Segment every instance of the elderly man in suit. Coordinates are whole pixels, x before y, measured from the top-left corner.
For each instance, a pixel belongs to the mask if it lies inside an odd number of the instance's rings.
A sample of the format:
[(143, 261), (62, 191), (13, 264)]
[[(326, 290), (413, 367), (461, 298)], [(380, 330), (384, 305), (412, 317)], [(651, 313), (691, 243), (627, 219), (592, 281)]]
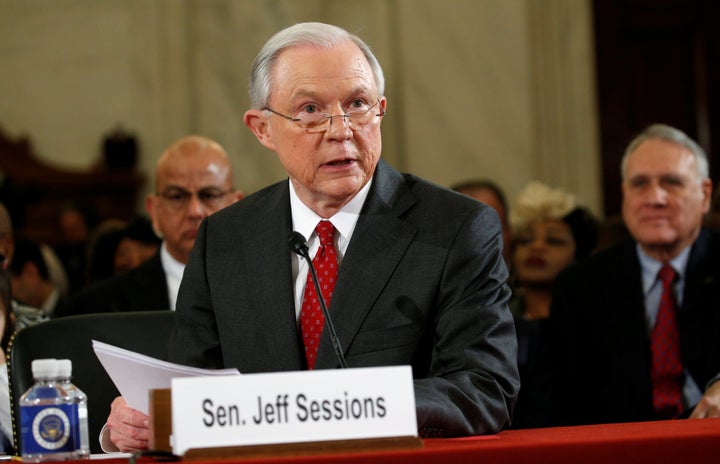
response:
[(153, 228), (163, 240), (159, 252), (139, 266), (125, 273), (94, 284), (75, 295), (58, 316), (89, 313), (150, 310), (168, 310), (175, 309), (178, 287), (201, 221), (211, 214), (243, 198), (243, 192), (234, 188), (231, 163), (224, 149), (216, 142), (205, 137), (193, 135), (181, 138), (169, 146), (157, 161), (155, 179), (156, 192), (146, 197), (146, 208), (152, 220)]
[[(387, 107), (382, 69), (365, 43), (338, 27), (317, 23), (302, 23), (283, 30), (268, 41), (253, 64), (250, 90), (252, 105), (243, 120), (262, 144), (276, 153), (290, 178), (268, 187), (208, 219), (202, 224), (180, 288), (174, 337), (169, 345), (171, 361), (210, 368), (236, 367), (243, 373), (337, 368), (338, 364), (327, 329), (315, 337), (307, 333), (306, 312), (313, 313), (305, 298), (307, 267), (288, 247), (288, 236), (294, 229), (309, 238), (310, 254), (332, 255), (328, 269), (338, 268), (334, 290), (326, 299), (349, 367), (411, 364), (413, 369), (418, 425), (420, 436), (454, 436), (497, 432), (509, 424), (519, 384), (514, 327), (508, 308), (507, 270), (502, 257), (501, 229), (496, 212), (484, 204), (395, 170), (381, 160), (380, 125)], [(148, 419), (117, 399), (107, 423), (112, 441), (121, 450), (145, 448), (148, 435), (143, 423)]]
[(693, 417), (719, 416), (720, 389), (715, 376), (720, 370), (720, 295), (716, 288), (720, 280), (720, 236), (702, 228), (703, 215), (708, 211), (711, 195), (711, 182), (708, 176), (708, 162), (704, 151), (684, 133), (666, 125), (657, 124), (649, 127), (630, 143), (622, 161), (623, 219), (633, 239), (605, 250), (567, 270), (557, 279), (551, 310), (550, 361), (555, 370), (555, 397), (562, 424), (579, 424), (642, 421), (683, 417), (693, 412)]

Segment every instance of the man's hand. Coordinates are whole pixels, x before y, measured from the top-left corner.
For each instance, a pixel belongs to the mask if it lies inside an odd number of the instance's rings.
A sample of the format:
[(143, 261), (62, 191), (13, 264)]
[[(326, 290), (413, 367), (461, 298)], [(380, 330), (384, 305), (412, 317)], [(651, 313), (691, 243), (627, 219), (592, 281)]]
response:
[(150, 434), (149, 427), (149, 416), (142, 413), (129, 407), (123, 397), (117, 397), (111, 405), (111, 411), (107, 421), (105, 429), (103, 433), (102, 441), (105, 442), (107, 438), (120, 452), (134, 452), (148, 449), (148, 442)]
[(689, 418), (715, 418), (720, 417), (720, 381), (715, 381), (707, 390), (695, 408)]

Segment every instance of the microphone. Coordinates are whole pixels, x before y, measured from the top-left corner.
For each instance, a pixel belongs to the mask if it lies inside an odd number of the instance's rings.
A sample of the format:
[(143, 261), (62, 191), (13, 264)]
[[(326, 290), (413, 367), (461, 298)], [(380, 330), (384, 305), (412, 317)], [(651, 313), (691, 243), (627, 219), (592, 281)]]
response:
[(323, 314), (325, 321), (325, 326), (329, 329), (330, 336), (336, 356), (341, 368), (348, 368), (340, 342), (338, 338), (319, 285), (315, 269), (309, 254), (309, 249), (306, 240), (303, 235), (296, 231), (292, 231), (289, 236), (288, 241), (288, 245), (291, 250), (302, 257), (308, 262), (309, 268)]

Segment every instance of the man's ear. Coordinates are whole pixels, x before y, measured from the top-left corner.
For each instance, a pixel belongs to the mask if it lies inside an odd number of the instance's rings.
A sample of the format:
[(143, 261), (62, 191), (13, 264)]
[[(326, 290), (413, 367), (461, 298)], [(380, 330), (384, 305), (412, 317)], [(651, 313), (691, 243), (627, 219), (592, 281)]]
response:
[(703, 199), (703, 212), (705, 213), (709, 212), (711, 206), (713, 185), (711, 180), (706, 178), (703, 182), (701, 186), (704, 198)]
[(272, 129), (262, 110), (251, 109), (246, 111), (243, 118), (245, 124), (253, 133), (260, 142), (263, 145), (271, 150), (275, 151), (275, 144), (272, 138)]
[(154, 194), (147, 194), (145, 201), (146, 212), (147, 211), (150, 217), (153, 230), (157, 237), (162, 239), (163, 235), (160, 229), (159, 222), (157, 219), (157, 210), (156, 212), (158, 197)]

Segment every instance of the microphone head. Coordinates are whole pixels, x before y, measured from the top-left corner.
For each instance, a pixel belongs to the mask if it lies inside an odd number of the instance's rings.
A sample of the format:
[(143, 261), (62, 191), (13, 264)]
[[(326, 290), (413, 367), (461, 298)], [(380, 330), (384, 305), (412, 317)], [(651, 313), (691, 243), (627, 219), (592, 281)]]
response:
[(288, 238), (288, 245), (291, 250), (295, 253), (299, 255), (304, 257), (308, 257), (309, 250), (306, 239), (303, 235), (296, 231), (292, 231)]

